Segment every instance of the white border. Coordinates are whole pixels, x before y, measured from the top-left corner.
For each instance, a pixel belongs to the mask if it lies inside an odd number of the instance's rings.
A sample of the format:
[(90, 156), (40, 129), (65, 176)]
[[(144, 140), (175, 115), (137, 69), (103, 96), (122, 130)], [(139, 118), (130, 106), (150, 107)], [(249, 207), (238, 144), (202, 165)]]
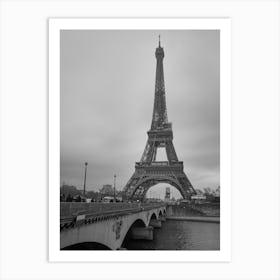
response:
[[(168, 19), (160, 18), (155, 19), (149, 18), (113, 18), (107, 19), (103, 18), (87, 19), (49, 19), (49, 260), (54, 261), (83, 262), (87, 261), (98, 262), (156, 262), (200, 262), (227, 262), (231, 260), (231, 141), (231, 35), (231, 22), (229, 18), (211, 19), (169, 18)], [(220, 125), (221, 133), (220, 159), (221, 171), (220, 177), (221, 183), (221, 196), (220, 251), (116, 251), (60, 251), (59, 246), (60, 239), (59, 218), (59, 201), (60, 163), (60, 51), (60, 29), (69, 29), (73, 30), (84, 29), (117, 29), (122, 29), (126, 30), (131, 29), (142, 29), (183, 30), (188, 29), (197, 30), (202, 29), (206, 30), (216, 29), (220, 29), (220, 76), (220, 107), (221, 121)]]

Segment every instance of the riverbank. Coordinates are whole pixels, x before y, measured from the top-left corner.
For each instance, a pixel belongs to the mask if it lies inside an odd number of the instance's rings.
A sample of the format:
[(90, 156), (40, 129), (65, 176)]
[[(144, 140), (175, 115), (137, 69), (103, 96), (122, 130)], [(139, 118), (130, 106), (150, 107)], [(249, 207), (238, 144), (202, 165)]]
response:
[(178, 205), (167, 205), (167, 216), (172, 217), (220, 217), (220, 204), (214, 203), (208, 203), (192, 204), (182, 203)]
[(220, 223), (220, 217), (216, 217), (202, 216), (204, 217), (198, 216), (170, 216), (168, 217), (167, 215), (166, 219), (170, 220), (185, 221), (205, 222), (214, 223)]

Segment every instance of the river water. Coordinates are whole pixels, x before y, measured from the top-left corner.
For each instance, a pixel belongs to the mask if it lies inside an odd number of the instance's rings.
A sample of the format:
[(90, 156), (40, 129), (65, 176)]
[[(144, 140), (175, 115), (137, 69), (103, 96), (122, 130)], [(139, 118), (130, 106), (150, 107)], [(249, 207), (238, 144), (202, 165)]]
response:
[(152, 241), (144, 240), (129, 240), (122, 246), (128, 250), (220, 250), (220, 224), (216, 223), (198, 222), (187, 221), (165, 220), (167, 221), (162, 223), (162, 227), (159, 229), (154, 229), (154, 238)]

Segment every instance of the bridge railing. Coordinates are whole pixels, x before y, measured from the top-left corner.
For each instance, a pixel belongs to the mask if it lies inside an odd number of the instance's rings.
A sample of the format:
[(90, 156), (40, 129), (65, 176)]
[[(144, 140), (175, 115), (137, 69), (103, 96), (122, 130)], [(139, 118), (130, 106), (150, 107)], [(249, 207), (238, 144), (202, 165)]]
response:
[(117, 212), (122, 212), (134, 210), (135, 211), (140, 211), (147, 210), (164, 206), (164, 203), (95, 203), (75, 202), (60, 202), (60, 218), (63, 219), (73, 217), (84, 214), (89, 215), (107, 214)]
[(124, 209), (133, 209), (138, 207), (138, 203), (95, 203), (73, 202), (61, 202), (60, 205), (60, 216), (63, 217), (87, 213), (102, 213), (104, 212), (117, 210)]

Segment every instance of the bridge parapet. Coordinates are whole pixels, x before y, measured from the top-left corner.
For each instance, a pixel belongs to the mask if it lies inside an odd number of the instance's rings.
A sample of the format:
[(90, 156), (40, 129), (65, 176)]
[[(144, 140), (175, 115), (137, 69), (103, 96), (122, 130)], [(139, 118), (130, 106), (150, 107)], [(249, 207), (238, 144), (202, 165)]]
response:
[(135, 209), (139, 207), (138, 203), (95, 203), (75, 202), (61, 202), (60, 205), (60, 217), (68, 217), (72, 215), (82, 214), (87, 213), (102, 213), (110, 211), (125, 209)]
[(61, 214), (60, 221), (60, 230), (64, 230), (70, 228), (75, 228), (73, 227), (89, 224), (108, 220), (113, 219), (117, 219), (118, 217), (131, 214), (158, 208), (165, 206), (165, 203), (99, 203), (71, 202), (62, 202), (60, 205)]

